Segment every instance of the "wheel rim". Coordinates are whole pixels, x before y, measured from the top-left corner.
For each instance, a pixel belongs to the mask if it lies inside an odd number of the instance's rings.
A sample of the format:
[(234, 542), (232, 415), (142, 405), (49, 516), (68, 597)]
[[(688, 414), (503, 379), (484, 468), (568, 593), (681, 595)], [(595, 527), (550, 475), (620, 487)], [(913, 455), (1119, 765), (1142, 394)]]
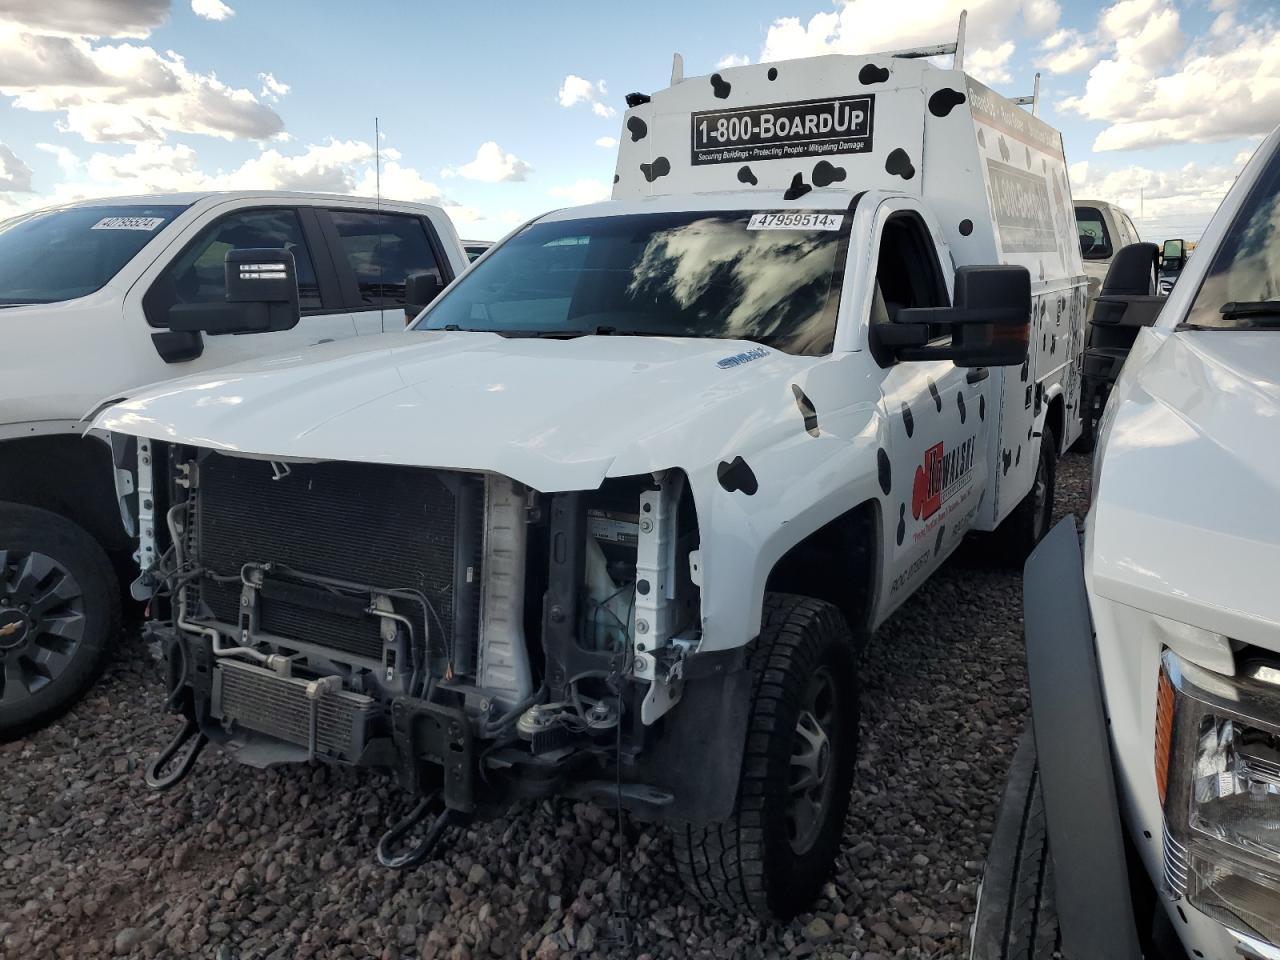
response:
[(72, 660), (83, 638), (85, 622), (83, 591), (74, 576), (55, 559), (36, 551), (0, 550), (0, 704), (11, 705), (35, 695), (62, 674)]
[(810, 680), (796, 725), (791, 757), (786, 818), (789, 841), (794, 853), (801, 856), (813, 848), (831, 807), (834, 757), (833, 739), (836, 734), (837, 696), (835, 684), (829, 670), (824, 667), (818, 670)]

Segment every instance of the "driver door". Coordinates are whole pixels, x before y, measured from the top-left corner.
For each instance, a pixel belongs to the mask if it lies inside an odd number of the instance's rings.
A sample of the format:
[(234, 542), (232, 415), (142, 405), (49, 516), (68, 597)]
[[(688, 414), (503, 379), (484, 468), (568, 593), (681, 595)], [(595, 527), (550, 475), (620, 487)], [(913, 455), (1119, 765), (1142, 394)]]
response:
[[(887, 427), (892, 477), (885, 532), (888, 574), (882, 584), (881, 610), (892, 610), (948, 556), (972, 526), (988, 480), (987, 454), (988, 423), (996, 416), (990, 392), (993, 381), (987, 368), (963, 370), (949, 360), (899, 361), (884, 359), (881, 408)], [(878, 256), (869, 324), (892, 323), (903, 308), (949, 306), (953, 279), (949, 256), (939, 256), (939, 241), (922, 214), (906, 201), (888, 201), (878, 214)]]

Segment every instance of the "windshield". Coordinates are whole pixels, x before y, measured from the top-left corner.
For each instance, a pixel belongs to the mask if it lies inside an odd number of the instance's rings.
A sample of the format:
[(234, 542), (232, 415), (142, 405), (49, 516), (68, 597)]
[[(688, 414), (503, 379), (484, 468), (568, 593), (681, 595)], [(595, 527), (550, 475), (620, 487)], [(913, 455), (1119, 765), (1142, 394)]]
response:
[(40, 213), (0, 223), (0, 306), (69, 300), (95, 292), (108, 282), (136, 253), (186, 207), (178, 205), (121, 205), (71, 208)]
[(815, 355), (831, 351), (850, 218), (842, 211), (711, 211), (641, 214), (535, 223), (501, 245), (464, 275), (415, 325), (415, 329), (461, 329), (531, 336), (606, 334), (748, 339), (763, 342), (789, 353)]
[(1182, 326), (1216, 329), (1280, 328), (1280, 153), (1273, 152), (1267, 168), (1250, 192), (1214, 254), (1205, 277)]

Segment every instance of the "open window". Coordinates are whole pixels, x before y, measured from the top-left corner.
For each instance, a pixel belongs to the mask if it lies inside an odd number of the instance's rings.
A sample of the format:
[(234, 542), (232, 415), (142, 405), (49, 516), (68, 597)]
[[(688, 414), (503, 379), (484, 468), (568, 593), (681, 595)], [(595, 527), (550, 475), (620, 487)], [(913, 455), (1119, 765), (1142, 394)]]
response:
[[(911, 308), (946, 307), (950, 303), (934, 245), (921, 218), (913, 212), (900, 212), (892, 215), (885, 223), (879, 247), (871, 316), (871, 324), (894, 323), (901, 310)], [(929, 340), (948, 337), (950, 333), (944, 325), (929, 324)], [(876, 357), (883, 367), (893, 363), (892, 357)]]

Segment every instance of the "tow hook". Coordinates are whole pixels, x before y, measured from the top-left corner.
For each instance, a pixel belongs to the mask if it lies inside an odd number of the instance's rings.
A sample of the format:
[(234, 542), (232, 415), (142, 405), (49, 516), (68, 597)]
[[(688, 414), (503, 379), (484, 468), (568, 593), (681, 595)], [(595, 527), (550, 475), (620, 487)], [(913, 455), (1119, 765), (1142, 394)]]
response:
[[(190, 772), (201, 751), (208, 742), (207, 738), (199, 729), (197, 722), (188, 718), (183, 727), (165, 749), (152, 760), (145, 770), (144, 779), (149, 788), (156, 791), (167, 790), (182, 781)], [(167, 772), (162, 772), (177, 756), (176, 764)]]
[(420, 841), (416, 845), (399, 852), (394, 852), (398, 846), (418, 824), (427, 819), (432, 806), (439, 796), (439, 791), (433, 791), (421, 799), (411, 812), (385, 833), (377, 845), (376, 853), (378, 861), (382, 866), (394, 869), (404, 869), (418, 866), (428, 858), (439, 843), (446, 827), (450, 824), (454, 811), (447, 807), (435, 817)]

